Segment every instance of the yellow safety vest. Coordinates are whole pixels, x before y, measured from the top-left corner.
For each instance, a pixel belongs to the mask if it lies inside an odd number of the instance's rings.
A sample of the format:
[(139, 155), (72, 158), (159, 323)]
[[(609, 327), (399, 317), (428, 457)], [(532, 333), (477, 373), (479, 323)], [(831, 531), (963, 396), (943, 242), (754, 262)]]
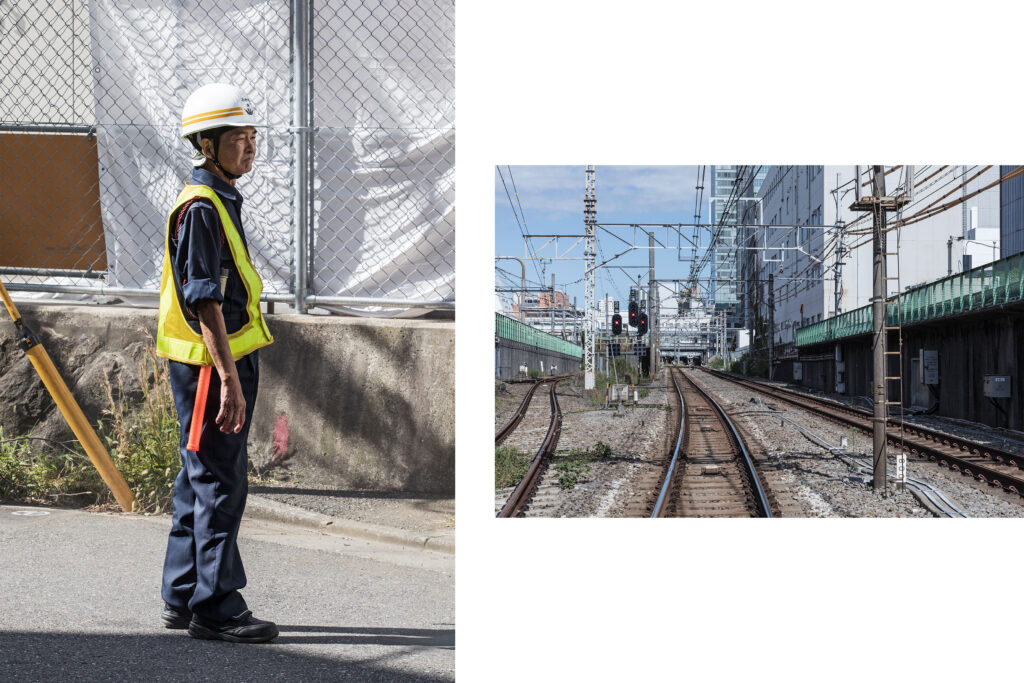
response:
[(263, 284), (231, 218), (216, 192), (208, 186), (187, 184), (178, 197), (169, 215), (165, 241), (156, 347), (158, 356), (194, 365), (212, 365), (212, 360), (201, 335), (188, 324), (182, 310), (183, 297), (172, 271), (171, 238), (177, 213), (186, 202), (199, 197), (210, 200), (218, 212), (235, 266), (247, 291), (247, 322), (237, 331), (228, 335), (231, 352), (236, 360), (274, 341), (260, 312), (259, 305)]

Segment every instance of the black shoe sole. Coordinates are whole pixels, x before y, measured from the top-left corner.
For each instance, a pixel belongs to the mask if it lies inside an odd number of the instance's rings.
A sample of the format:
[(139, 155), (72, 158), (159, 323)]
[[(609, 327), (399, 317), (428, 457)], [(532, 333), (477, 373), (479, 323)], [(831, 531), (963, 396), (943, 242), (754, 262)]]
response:
[(168, 629), (188, 629), (191, 621), (191, 615), (185, 616), (178, 616), (174, 617), (164, 614), (161, 617), (164, 627)]
[(229, 633), (219, 631), (205, 627), (193, 621), (188, 626), (188, 632), (191, 637), (199, 639), (220, 640), (237, 643), (263, 643), (271, 641), (279, 635), (278, 629), (274, 628), (273, 633), (256, 636), (239, 636)]

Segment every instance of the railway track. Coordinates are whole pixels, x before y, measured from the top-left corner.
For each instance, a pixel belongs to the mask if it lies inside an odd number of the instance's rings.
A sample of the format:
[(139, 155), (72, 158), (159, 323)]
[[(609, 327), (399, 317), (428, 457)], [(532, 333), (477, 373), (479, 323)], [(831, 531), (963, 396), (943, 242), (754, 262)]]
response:
[(499, 446), (516, 428), (522, 420), (528, 409), (533, 397), (537, 390), (542, 384), (559, 381), (569, 376), (558, 376), (560, 377), (544, 378), (536, 381), (526, 394), (510, 420), (495, 434), (495, 447)]
[[(1024, 467), (1024, 457), (990, 446), (915, 425), (905, 425), (902, 436), (898, 426), (891, 422), (887, 428), (887, 441), (890, 445), (902, 448), (912, 455), (932, 461), (975, 480), (1024, 497), (1024, 480), (1020, 472)], [(845, 425), (853, 427), (872, 434), (872, 415), (866, 411), (834, 401), (816, 399), (784, 389), (764, 385), (758, 382), (717, 371), (704, 369), (715, 376), (760, 393), (799, 407)]]
[(521, 406), (521, 413), (496, 435), (496, 445), (501, 442), (497, 438), (511, 425), (513, 426), (500, 438), (504, 439), (515, 427), (522, 418), (533, 394), (541, 383), (548, 384), (551, 409), (551, 418), (545, 438), (523, 479), (497, 514), (498, 518), (522, 516), (540, 480), (541, 476), (557, 446), (561, 430), (562, 416), (558, 403), (556, 390), (558, 383), (565, 377), (559, 377), (540, 382), (531, 389)]
[(719, 404), (691, 380), (684, 371), (672, 367), (670, 374), (679, 402), (680, 424), (673, 452), (668, 457), (664, 476), (659, 487), (658, 495), (649, 512), (649, 517), (772, 517), (771, 507), (752, 458), (740, 434)]

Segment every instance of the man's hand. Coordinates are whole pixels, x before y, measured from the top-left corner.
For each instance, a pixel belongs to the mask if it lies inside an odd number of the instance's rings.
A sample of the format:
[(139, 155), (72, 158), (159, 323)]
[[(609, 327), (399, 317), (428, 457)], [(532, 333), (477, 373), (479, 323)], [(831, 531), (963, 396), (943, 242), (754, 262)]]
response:
[(239, 433), (244, 425), (246, 413), (246, 404), (239, 381), (236, 376), (231, 376), (226, 381), (222, 379), (220, 396), (220, 409), (215, 421), (223, 433)]
[(245, 423), (246, 411), (246, 402), (240, 385), (234, 360), (231, 353), (224, 320), (219, 304), (213, 300), (203, 300), (198, 303), (197, 312), (204, 341), (211, 356), (221, 381), (220, 409), (216, 418), (216, 422), (223, 433), (239, 433)]

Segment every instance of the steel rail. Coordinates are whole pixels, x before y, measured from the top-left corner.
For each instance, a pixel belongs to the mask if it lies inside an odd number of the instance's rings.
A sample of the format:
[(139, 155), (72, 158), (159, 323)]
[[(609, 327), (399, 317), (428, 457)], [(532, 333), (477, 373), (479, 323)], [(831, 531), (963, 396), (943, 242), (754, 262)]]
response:
[[(887, 444), (905, 447), (911, 454), (932, 460), (955, 471), (1024, 497), (1024, 479), (994, 470), (976, 462), (969, 461), (946, 452), (924, 441), (910, 440), (886, 429)], [(830, 419), (870, 433), (872, 426), (864, 423), (862, 411), (828, 403), (829, 410), (809, 402), (814, 400), (785, 390), (764, 387), (760, 383), (736, 378), (724, 373), (710, 371), (715, 376), (801, 407)], [(971, 453), (996, 459), (993, 453), (1008, 456), (1014, 464), (1021, 457), (966, 440), (951, 439), (948, 435), (942, 435), (947, 441), (943, 445), (950, 449), (967, 450), (969, 444)], [(858, 420), (851, 414), (863, 418)]]
[[(1024, 456), (935, 430), (924, 426), (904, 422), (904, 432), (938, 443), (951, 449), (965, 451), (1004, 464), (1011, 464), (1020, 469), (1024, 469)], [(803, 405), (822, 404), (833, 407), (838, 411), (867, 418), (872, 417), (870, 412), (835, 401), (814, 398), (774, 386), (767, 386), (760, 382), (747, 378), (741, 379), (719, 371), (707, 370), (713, 374), (727, 380), (754, 388), (773, 396)], [(893, 425), (899, 424), (895, 419), (889, 418), (888, 424)]]
[(546, 437), (526, 474), (497, 515), (500, 518), (514, 517), (519, 515), (540, 479), (540, 475), (547, 460), (554, 452), (559, 438), (562, 420), (562, 415), (556, 397), (556, 390), (561, 378), (550, 381), (551, 420)]
[[(765, 409), (758, 414), (771, 415), (788, 423), (812, 442), (843, 460), (850, 467), (859, 472), (870, 472), (872, 465), (866, 461), (845, 452), (842, 448), (833, 446), (827, 442), (824, 438), (795, 420), (782, 415), (783, 411), (765, 407), (762, 399), (758, 397), (758, 403)], [(965, 518), (970, 517), (948, 500), (939, 489), (924, 481), (909, 477), (905, 480), (908, 486), (915, 489), (928, 499), (940, 516), (952, 517), (957, 516)], [(941, 500), (937, 500), (930, 493), (934, 494)]]
[(677, 462), (679, 453), (681, 446), (686, 425), (685, 418), (685, 404), (680, 386), (677, 377), (678, 370), (672, 367), (672, 381), (678, 395), (680, 403), (680, 418), (679, 429), (676, 443), (668, 469), (659, 495), (650, 518), (657, 518), (661, 516), (663, 506), (667, 498), (669, 487)]
[(756, 502), (761, 512), (761, 516), (769, 518), (773, 517), (767, 497), (756, 471), (753, 460), (739, 432), (722, 407), (703, 389), (684, 374), (688, 382), (711, 403), (728, 427), (733, 438), (740, 449), (757, 496)]
[(554, 380), (545, 378), (535, 382), (524, 397), (513, 416), (495, 435), (495, 447), (499, 446), (519, 424), (527, 411), (533, 396), (537, 389), (543, 384)]

